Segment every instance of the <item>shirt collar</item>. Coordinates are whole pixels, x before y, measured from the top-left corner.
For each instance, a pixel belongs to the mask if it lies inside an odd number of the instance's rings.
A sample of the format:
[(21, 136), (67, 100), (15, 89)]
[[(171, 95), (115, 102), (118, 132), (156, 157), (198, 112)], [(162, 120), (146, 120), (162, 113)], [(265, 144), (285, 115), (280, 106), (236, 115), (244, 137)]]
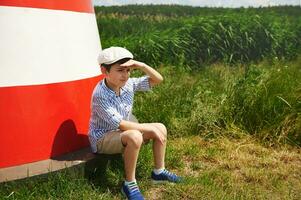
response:
[[(111, 96), (117, 97), (116, 93), (114, 92), (116, 91), (114, 91), (106, 85), (105, 80), (104, 78), (101, 84), (102, 84), (102, 85), (105, 89), (107, 93)], [(126, 91), (124, 87), (126, 86), (120, 88), (120, 96), (124, 94), (125, 90)]]

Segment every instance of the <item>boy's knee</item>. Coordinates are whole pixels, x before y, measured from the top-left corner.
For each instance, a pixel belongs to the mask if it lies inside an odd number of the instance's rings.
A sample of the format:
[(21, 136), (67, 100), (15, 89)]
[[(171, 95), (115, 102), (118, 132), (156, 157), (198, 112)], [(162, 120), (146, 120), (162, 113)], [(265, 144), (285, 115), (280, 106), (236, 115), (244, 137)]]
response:
[(167, 129), (165, 125), (161, 123), (155, 123), (155, 126), (161, 131), (165, 138), (167, 138)]
[(140, 148), (143, 142), (143, 137), (141, 132), (136, 130), (131, 130), (128, 134), (128, 141), (129, 139), (128, 144), (129, 144), (136, 148)]

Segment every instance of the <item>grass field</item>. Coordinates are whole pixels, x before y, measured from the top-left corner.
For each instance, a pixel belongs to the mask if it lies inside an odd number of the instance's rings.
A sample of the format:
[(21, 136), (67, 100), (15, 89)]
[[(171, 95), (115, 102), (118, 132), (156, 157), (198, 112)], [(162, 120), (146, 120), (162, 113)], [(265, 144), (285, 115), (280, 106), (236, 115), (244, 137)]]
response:
[[(167, 166), (174, 171), (186, 178), (185, 181), (177, 185), (152, 185), (149, 179), (149, 174), (152, 167), (151, 151), (150, 145), (143, 147), (139, 158), (137, 178), (141, 189), (147, 199), (268, 199), (301, 199), (301, 160), (300, 149), (284, 146), (280, 148), (267, 148), (263, 146), (251, 137), (245, 136), (238, 139), (228, 139), (224, 137), (207, 140), (199, 136), (189, 136), (170, 140), (167, 152)], [(108, 160), (104, 158), (97, 159), (93, 164), (99, 168), (94, 172), (90, 164), (84, 165), (54, 173), (20, 181), (1, 184), (0, 195), (2, 199), (121, 199), (120, 188), (123, 172), (121, 158), (117, 156)], [(91, 169), (87, 169), (89, 165)]]
[(166, 64), (170, 64), (178, 66), (188, 66), (194, 68), (199, 68), (209, 63), (214, 63), (218, 62), (229, 63), (243, 62), (244, 63), (258, 61), (264, 58), (272, 58), (277, 57), (281, 59), (290, 59), (295, 57), (300, 52), (301, 42), (301, 8), (288, 6), (267, 8), (249, 9), (197, 8), (178, 6), (134, 6), (110, 7), (96, 7), (96, 14), (103, 47), (114, 45), (124, 46), (134, 53), (137, 58), (153, 65)]
[[(301, 7), (287, 7), (251, 9), (216, 9), (173, 6), (130, 6), (126, 7), (97, 7), (96, 12), (103, 47), (115, 45), (128, 47), (138, 59), (153, 65), (164, 77), (164, 82), (149, 93), (138, 94), (135, 98), (134, 113), (141, 122), (163, 122), (169, 130), (166, 167), (184, 177), (185, 181), (181, 184), (160, 186), (151, 184), (149, 178), (153, 165), (150, 144), (143, 147), (139, 156), (137, 171), (137, 178), (140, 188), (147, 199), (301, 199), (301, 58), (300, 54), (301, 40)], [(122, 156), (100, 156), (96, 159), (76, 167), (27, 179), (0, 184), (0, 199), (121, 199), (120, 188), (123, 175)], [(141, 74), (135, 71), (134, 76)]]
[[(137, 169), (137, 179), (142, 190), (147, 199), (297, 199), (301, 199), (301, 149), (295, 143), (289, 144), (283, 141), (278, 141), (277, 137), (263, 138), (260, 132), (256, 134), (250, 134), (241, 124), (234, 121), (226, 126), (218, 120), (224, 119), (223, 109), (221, 102), (225, 94), (219, 95), (220, 90), (224, 91), (228, 87), (225, 81), (237, 80), (228, 78), (237, 75), (238, 71), (242, 73), (244, 68), (239, 66), (235, 68), (223, 65), (214, 65), (197, 73), (167, 66), (158, 69), (164, 76), (166, 82), (148, 94), (139, 94), (136, 98), (135, 113), (141, 122), (146, 121), (163, 121), (169, 128), (169, 139), (167, 152), (166, 167), (186, 178), (180, 185), (166, 185), (162, 186), (152, 185), (148, 178), (152, 169), (152, 155), (150, 145), (144, 146), (141, 151)], [(121, 155), (111, 157), (100, 157), (86, 164), (76, 167), (49, 174), (18, 181), (2, 183), (0, 189), (0, 199), (121, 199), (120, 186), (123, 179), (123, 167)], [(300, 69), (300, 60), (285, 63), (290, 67)], [(270, 133), (278, 130), (272, 128), (264, 131)], [(283, 64), (279, 63), (271, 67), (276, 69)], [(263, 63), (255, 67), (263, 68), (267, 63)], [(181, 84), (177, 83), (181, 76)], [(278, 69), (271, 72), (278, 73)], [(200, 95), (206, 98), (199, 99)], [(290, 101), (291, 106), (295, 105)]]

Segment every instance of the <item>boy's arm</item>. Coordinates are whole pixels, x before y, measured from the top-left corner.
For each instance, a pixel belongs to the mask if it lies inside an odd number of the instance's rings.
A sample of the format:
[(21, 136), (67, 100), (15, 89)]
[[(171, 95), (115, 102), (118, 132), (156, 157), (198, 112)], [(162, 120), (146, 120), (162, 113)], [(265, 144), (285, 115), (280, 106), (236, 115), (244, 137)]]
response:
[[(119, 129), (124, 131), (127, 130), (137, 130), (143, 133), (150, 134), (159, 139), (159, 141), (163, 144), (165, 139), (164, 138), (163, 136), (160, 132), (160, 130), (150, 124), (142, 124), (134, 122), (123, 120), (122, 119), (119, 125)], [(148, 137), (147, 139), (149, 139)]]
[(146, 132), (151, 131), (149, 126), (147, 126), (144, 124), (142, 124), (135, 122), (125, 120), (121, 120), (120, 124), (119, 125), (119, 129), (124, 131), (127, 130), (138, 130), (142, 132)]
[(145, 74), (149, 76), (149, 81), (151, 86), (157, 85), (158, 84), (163, 81), (163, 78), (161, 74), (151, 67), (146, 64), (145, 63), (134, 60), (129, 60), (129, 61), (120, 65), (120, 66), (132, 68), (130, 69), (138, 69), (142, 70)]

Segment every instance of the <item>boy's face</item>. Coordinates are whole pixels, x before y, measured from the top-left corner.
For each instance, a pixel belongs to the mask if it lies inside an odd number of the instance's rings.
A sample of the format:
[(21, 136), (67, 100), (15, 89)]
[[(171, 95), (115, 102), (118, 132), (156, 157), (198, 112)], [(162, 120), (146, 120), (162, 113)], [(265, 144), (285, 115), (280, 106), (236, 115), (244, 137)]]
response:
[(113, 85), (117, 87), (123, 87), (126, 83), (128, 80), (130, 76), (130, 68), (126, 67), (121, 67), (119, 63), (115, 63), (117, 64), (112, 65), (110, 70), (108, 71), (106, 68), (102, 67), (101, 68), (102, 73), (105, 74), (106, 74), (106, 80), (112, 84)]

